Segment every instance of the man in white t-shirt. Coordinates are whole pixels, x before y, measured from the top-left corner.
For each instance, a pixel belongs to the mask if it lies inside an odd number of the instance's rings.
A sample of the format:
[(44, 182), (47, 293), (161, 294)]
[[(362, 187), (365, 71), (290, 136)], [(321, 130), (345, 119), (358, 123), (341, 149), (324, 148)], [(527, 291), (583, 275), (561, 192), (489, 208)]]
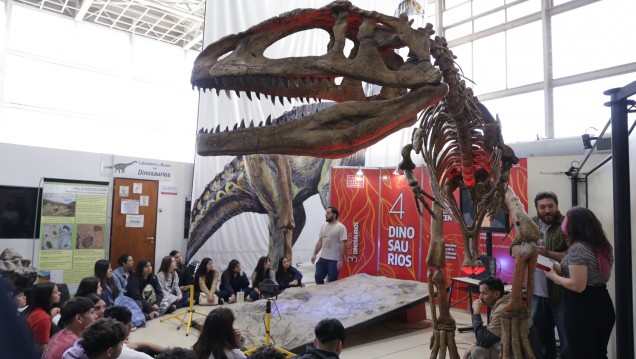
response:
[[(327, 223), (321, 227), (319, 239), (315, 247), (311, 261), (316, 265), (315, 278), (316, 284), (324, 284), (326, 276), (329, 282), (337, 281), (338, 277), (339, 271), (343, 264), (343, 259), (345, 251), (347, 235), (346, 227), (338, 221), (339, 215), (339, 211), (334, 207), (327, 207), (325, 218)], [(316, 256), (321, 251), (321, 255), (316, 263)]]

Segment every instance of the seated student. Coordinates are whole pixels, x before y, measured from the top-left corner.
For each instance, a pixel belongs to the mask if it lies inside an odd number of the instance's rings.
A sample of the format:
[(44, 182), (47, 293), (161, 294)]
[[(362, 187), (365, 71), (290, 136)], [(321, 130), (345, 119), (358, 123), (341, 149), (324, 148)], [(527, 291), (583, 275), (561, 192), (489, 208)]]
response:
[(123, 342), (126, 336), (126, 331), (124, 325), (112, 319), (99, 319), (89, 326), (82, 334), (81, 338), (70, 348), (63, 354), (62, 359), (109, 359), (118, 358), (122, 350)]
[(178, 347), (174, 347), (168, 349), (154, 357), (156, 359), (197, 359), (195, 354), (192, 350)]
[(182, 298), (183, 298), (181, 302), (182, 306), (188, 305), (189, 295), (190, 288), (187, 286), (192, 284), (192, 278), (188, 279), (186, 276), (187, 270), (187, 265), (183, 262), (183, 258), (181, 253), (177, 250), (173, 250), (168, 254), (173, 257), (174, 257), (177, 264), (175, 271), (179, 279), (179, 288), (182, 293)]
[(152, 264), (146, 259), (141, 259), (137, 265), (135, 272), (128, 278), (128, 286), (126, 291), (126, 295), (134, 300), (146, 315), (146, 320), (150, 320), (164, 313), (167, 308), (161, 306), (163, 297), (163, 293), (157, 279), (152, 270)]
[(198, 339), (192, 348), (196, 355), (197, 359), (218, 359), (222, 358), (233, 359), (245, 359), (246, 357), (240, 349), (240, 344), (241, 333), (234, 325), (235, 318), (233, 312), (228, 308), (216, 308), (207, 315)]
[(15, 288), (11, 290), (12, 296), (15, 303), (17, 307), (18, 315), (20, 317), (25, 318), (26, 316), (28, 306), (27, 303), (27, 298), (25, 294), (23, 289), (16, 287)]
[(301, 287), (303, 283), (301, 283), (303, 276), (298, 270), (291, 265), (291, 261), (286, 257), (281, 257), (279, 261), (278, 268), (276, 272), (276, 282), (278, 283), (280, 292), (287, 288), (294, 287)]
[[(473, 314), (472, 317), (473, 330), (477, 341), (465, 351), (463, 359), (476, 359), (499, 358), (501, 331), (501, 317), (504, 310), (505, 306), (509, 300), (509, 294), (504, 295), (504, 284), (499, 278), (489, 277), (479, 282), (480, 288), (480, 292), (479, 299), (475, 300), (472, 305)], [(491, 308), (491, 312), (489, 324), (485, 327), (482, 322), (481, 311), (483, 304)]]
[(114, 278), (119, 284), (125, 294), (127, 286), (128, 279), (134, 270), (134, 261), (132, 256), (128, 254), (122, 254), (118, 259), (117, 263), (118, 263), (119, 267), (114, 270), (112, 274)]
[(273, 347), (268, 345), (263, 345), (247, 357), (249, 359), (286, 359), (285, 355)]
[(116, 305), (107, 308), (104, 314), (105, 318), (111, 318), (123, 324), (126, 329), (126, 339), (122, 347), (122, 351), (119, 359), (144, 359), (153, 358), (148, 353), (155, 354), (163, 352), (165, 348), (154, 344), (133, 342), (128, 341), (128, 337), (130, 334), (132, 327), (131, 321), (132, 317), (132, 313), (125, 307)]
[(104, 312), (106, 308), (106, 304), (102, 298), (93, 293), (90, 294), (85, 297), (89, 299), (94, 303), (94, 307), (96, 318), (96, 319), (100, 319), (103, 318)]
[(55, 334), (58, 330), (57, 326), (53, 324), (52, 317), (55, 313), (52, 308), (54, 304), (59, 303), (60, 299), (60, 293), (56, 284), (51, 282), (35, 283), (29, 298), (29, 306), (26, 321), (33, 335), (33, 339), (37, 350), (40, 354), (49, 342), (51, 335)]
[(221, 276), (221, 282), (219, 290), (219, 297), (230, 303), (235, 303), (237, 299), (236, 293), (242, 290), (244, 297), (243, 299), (247, 298), (251, 290), (249, 287), (249, 280), (242, 269), (239, 260), (233, 259), (229, 262), (228, 266)]
[(109, 261), (105, 259), (100, 259), (95, 262), (94, 268), (94, 272), (95, 276), (99, 279), (102, 290), (102, 294), (100, 296), (106, 304), (106, 306), (110, 306), (114, 304), (116, 298), (124, 295), (123, 289), (120, 285), (119, 282), (112, 277), (113, 270), (112, 269)]
[(331, 318), (321, 320), (314, 328), (315, 338), (312, 345), (307, 345), (305, 355), (293, 357), (299, 359), (337, 359), (342, 350), (345, 337), (345, 329), (341, 322), (337, 319)]
[(217, 289), (219, 280), (219, 274), (214, 268), (212, 258), (203, 258), (195, 273), (195, 285), (194, 292), (195, 304), (204, 305), (210, 305), (223, 304), (223, 299), (219, 298)]
[(169, 308), (165, 311), (168, 313), (174, 312), (177, 308), (182, 306), (182, 294), (179, 288), (179, 278), (175, 272), (176, 262), (174, 258), (170, 256), (165, 256), (162, 260), (160, 267), (157, 273), (157, 279), (160, 287), (163, 293), (163, 300)]
[(99, 278), (95, 277), (86, 277), (81, 280), (75, 295), (75, 297), (86, 297), (89, 293), (94, 293), (101, 297), (103, 289), (101, 286)]
[(249, 300), (255, 301), (263, 297), (260, 291), (259, 287), (260, 283), (267, 279), (269, 279), (275, 282), (275, 273), (271, 269), (272, 266), (271, 261), (267, 256), (259, 257), (259, 260), (255, 269), (251, 276), (252, 290), (249, 294)]
[(83, 297), (74, 297), (65, 302), (61, 309), (61, 317), (60, 321), (64, 323), (65, 329), (61, 330), (50, 338), (50, 340), (43, 352), (41, 359), (60, 359), (65, 351), (73, 346), (75, 342), (81, 335), (85, 329), (97, 319), (94, 308), (94, 304), (90, 299)]

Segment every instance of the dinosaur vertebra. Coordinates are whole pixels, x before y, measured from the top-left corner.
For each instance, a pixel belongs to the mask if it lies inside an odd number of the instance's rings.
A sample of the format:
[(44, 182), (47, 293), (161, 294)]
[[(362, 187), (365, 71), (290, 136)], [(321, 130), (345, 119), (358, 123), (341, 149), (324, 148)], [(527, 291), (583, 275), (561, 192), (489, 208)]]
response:
[[(250, 100), (253, 94), (280, 98), (309, 98), (333, 101), (339, 103), (320, 111), (282, 123), (267, 123), (263, 126), (247, 127), (242, 123), (240, 128), (223, 131), (219, 128), (211, 132), (203, 131), (197, 135), (197, 152), (203, 156), (271, 153), (336, 158), (350, 155), (377, 142), (390, 134), (415, 123), (417, 113), (440, 100), (447, 93), (447, 86), (441, 82), (441, 74), (430, 62), (428, 38), (431, 29), (412, 29), (406, 18), (398, 18), (359, 9), (346, 1), (337, 1), (319, 9), (301, 9), (292, 11), (258, 24), (239, 34), (227, 36), (209, 45), (196, 59), (191, 80), (193, 86), (204, 90), (211, 89), (244, 92)], [(279, 39), (312, 28), (322, 29), (330, 34), (326, 55), (300, 58), (269, 59), (263, 55), (266, 49)], [(379, 95), (365, 97), (362, 87), (362, 81), (383, 87)], [(411, 51), (406, 62), (392, 50), (407, 46)], [(354, 43), (348, 59), (343, 52), (346, 38)], [(339, 77), (344, 78), (339, 86), (334, 80)]]

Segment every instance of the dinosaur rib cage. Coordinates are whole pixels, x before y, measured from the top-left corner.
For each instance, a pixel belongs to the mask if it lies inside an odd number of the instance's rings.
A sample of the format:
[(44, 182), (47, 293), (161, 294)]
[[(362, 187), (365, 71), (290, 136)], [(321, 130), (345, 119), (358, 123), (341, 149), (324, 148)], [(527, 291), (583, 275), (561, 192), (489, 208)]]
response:
[[(422, 154), (427, 164), (432, 190), (436, 198), (443, 199), (442, 205), (464, 229), (471, 232), (481, 226), (481, 221), (486, 214), (494, 216), (501, 211), (503, 199), (495, 189), (500, 180), (501, 168), (501, 151), (496, 147), (488, 149), (483, 140), (483, 121), (477, 109), (468, 110), (471, 106), (465, 108), (474, 120), (469, 121), (464, 130), (469, 132), (463, 135), (470, 136), (470, 150), (475, 171), (476, 183), (473, 187), (464, 186), (463, 177), (462, 158), (459, 137), (462, 133), (462, 129), (458, 129), (457, 123), (447, 110), (446, 105), (443, 101), (437, 105), (429, 108), (421, 115), (420, 128), (416, 130), (418, 139), (414, 139), (413, 143), (421, 144)], [(456, 188), (467, 188), (474, 205), (476, 214), (474, 223), (470, 226), (466, 224), (453, 194)]]

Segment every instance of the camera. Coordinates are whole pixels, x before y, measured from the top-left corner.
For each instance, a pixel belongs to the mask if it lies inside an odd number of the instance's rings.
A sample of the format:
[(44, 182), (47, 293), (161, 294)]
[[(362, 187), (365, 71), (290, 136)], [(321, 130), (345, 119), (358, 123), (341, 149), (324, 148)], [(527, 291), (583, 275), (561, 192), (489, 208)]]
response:
[(260, 291), (263, 297), (267, 298), (276, 297), (278, 293), (278, 285), (274, 281), (270, 279), (266, 279), (259, 283), (258, 288)]

